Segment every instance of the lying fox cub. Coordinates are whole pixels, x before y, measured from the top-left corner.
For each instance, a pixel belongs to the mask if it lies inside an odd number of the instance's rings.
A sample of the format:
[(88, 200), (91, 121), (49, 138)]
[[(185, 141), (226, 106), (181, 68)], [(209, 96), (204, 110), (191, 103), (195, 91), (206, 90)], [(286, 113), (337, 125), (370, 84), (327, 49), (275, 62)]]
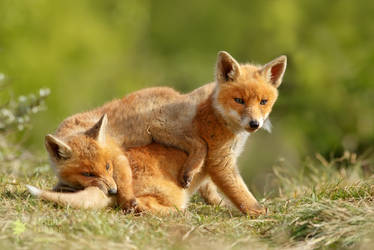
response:
[[(178, 182), (178, 175), (187, 157), (186, 153), (177, 149), (153, 143), (146, 146), (129, 149), (121, 148), (112, 143), (112, 138), (103, 135), (107, 125), (107, 119), (105, 114), (94, 127), (84, 134), (71, 137), (66, 144), (69, 148), (69, 158), (65, 159), (63, 165), (59, 165), (59, 171), (61, 178), (71, 186), (60, 185), (58, 190), (79, 191), (73, 193), (45, 191), (32, 186), (27, 186), (32, 194), (43, 199), (78, 208), (101, 208), (114, 205), (120, 201), (120, 197), (106, 194), (113, 193), (116, 188), (116, 184), (113, 179), (111, 174), (125, 173), (117, 183), (118, 187), (128, 191), (127, 195), (129, 204), (125, 205), (138, 212), (149, 212), (161, 214), (165, 214), (185, 208), (190, 196), (200, 186), (209, 180), (196, 176), (188, 189), (183, 189)], [(208, 202), (218, 204), (221, 197), (214, 197), (215, 193), (207, 192), (211, 190), (215, 191), (215, 187), (208, 183), (201, 190), (203, 197), (208, 198)], [(68, 156), (65, 152), (61, 151), (61, 155)], [(87, 187), (80, 192), (81, 187)]]

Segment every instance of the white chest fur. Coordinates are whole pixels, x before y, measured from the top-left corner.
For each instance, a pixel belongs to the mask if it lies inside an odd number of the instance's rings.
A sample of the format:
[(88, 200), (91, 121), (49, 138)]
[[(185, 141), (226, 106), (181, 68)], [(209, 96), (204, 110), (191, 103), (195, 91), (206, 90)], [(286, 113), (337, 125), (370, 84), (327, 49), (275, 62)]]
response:
[(241, 154), (244, 149), (245, 144), (247, 139), (250, 134), (250, 133), (244, 131), (237, 134), (232, 145), (231, 150), (235, 157), (236, 158)]

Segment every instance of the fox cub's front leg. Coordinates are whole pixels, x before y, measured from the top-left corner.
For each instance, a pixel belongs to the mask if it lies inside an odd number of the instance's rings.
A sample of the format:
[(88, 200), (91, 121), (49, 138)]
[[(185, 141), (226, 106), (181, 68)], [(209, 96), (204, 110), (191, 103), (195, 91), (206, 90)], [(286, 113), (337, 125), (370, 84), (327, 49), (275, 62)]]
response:
[(132, 182), (132, 171), (129, 163), (127, 157), (123, 155), (116, 157), (113, 161), (113, 176), (115, 181), (117, 185), (117, 197), (118, 205), (126, 212), (136, 208), (137, 204), (136, 198), (134, 194)]
[(230, 157), (227, 158), (219, 161), (214, 160), (212, 163), (212, 160), (208, 160), (207, 164), (207, 168), (210, 176), (212, 180), (219, 188), (231, 201), (239, 210), (246, 214), (253, 215), (265, 214), (267, 210), (260, 205), (252, 194), (248, 189), (243, 180), (239, 174), (234, 160)]
[(166, 130), (161, 126), (155, 126), (150, 128), (150, 132), (152, 136), (153, 140), (159, 143), (175, 147), (184, 151), (187, 152), (188, 156), (180, 172), (179, 177), (179, 182), (183, 188), (188, 188), (193, 178), (196, 173), (200, 172), (205, 160), (207, 153), (207, 146), (205, 141), (201, 139), (198, 135), (194, 135), (193, 133), (185, 131), (182, 132), (180, 131), (171, 134), (171, 132)]
[(186, 150), (188, 152), (188, 156), (180, 172), (179, 180), (183, 188), (188, 188), (194, 177), (201, 169), (204, 163), (207, 153), (207, 147), (205, 141), (199, 138), (189, 138), (184, 141)]

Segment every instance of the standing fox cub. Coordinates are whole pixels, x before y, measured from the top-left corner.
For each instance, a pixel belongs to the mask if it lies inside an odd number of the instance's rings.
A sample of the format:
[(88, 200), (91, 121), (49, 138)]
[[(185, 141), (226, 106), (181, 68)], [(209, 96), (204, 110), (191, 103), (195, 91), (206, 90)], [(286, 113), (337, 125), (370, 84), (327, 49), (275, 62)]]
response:
[[(163, 87), (146, 89), (135, 92), (119, 100), (114, 100), (97, 109), (72, 116), (63, 121), (54, 135), (46, 135), (46, 146), (52, 160), (55, 164), (60, 182), (57, 187), (70, 186), (76, 188), (82, 188), (93, 185), (112, 193), (118, 192), (119, 203), (124, 207), (136, 204), (132, 186), (132, 176), (130, 164), (122, 154), (114, 156), (112, 163), (93, 161), (89, 158), (92, 139), (99, 141), (107, 134), (110, 142), (117, 147), (129, 148), (143, 146), (155, 142), (168, 146), (172, 146), (187, 153), (187, 157), (180, 170), (178, 178), (183, 187), (188, 188), (195, 175), (199, 173), (200, 178), (210, 177), (226, 196), (244, 213), (258, 213), (264, 211), (247, 188), (238, 172), (236, 161), (242, 150), (248, 135), (262, 127), (270, 127), (268, 117), (278, 96), (277, 89), (281, 83), (286, 67), (286, 56), (281, 56), (263, 66), (247, 64), (241, 65), (226, 52), (219, 52), (216, 69), (216, 82), (205, 85), (187, 94), (181, 94), (170, 88)], [(74, 146), (84, 142), (76, 141), (79, 135), (89, 139), (86, 152), (74, 152)], [(104, 133), (100, 133), (102, 122), (108, 122)], [(69, 172), (79, 173), (72, 180), (69, 176)], [(93, 171), (95, 165), (102, 169), (101, 173)], [(100, 184), (94, 183), (97, 178), (101, 179)], [(73, 154), (77, 160), (72, 163)], [(113, 166), (113, 173), (110, 164), (120, 166)], [(118, 186), (116, 191), (114, 183)]]

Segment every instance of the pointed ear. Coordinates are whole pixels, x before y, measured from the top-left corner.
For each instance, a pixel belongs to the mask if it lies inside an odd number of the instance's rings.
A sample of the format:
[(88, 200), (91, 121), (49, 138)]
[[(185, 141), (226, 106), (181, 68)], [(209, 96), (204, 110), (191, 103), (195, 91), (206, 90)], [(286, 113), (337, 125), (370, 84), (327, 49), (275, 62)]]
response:
[(72, 150), (69, 145), (68, 145), (64, 142), (56, 137), (50, 134), (47, 134), (45, 138), (45, 145), (48, 152), (51, 158), (52, 159), (56, 161), (62, 160), (66, 160), (70, 158), (72, 154)]
[(218, 83), (224, 83), (230, 81), (234, 81), (239, 77), (240, 73), (240, 67), (238, 62), (228, 53), (224, 51), (220, 51), (218, 54), (216, 69), (216, 79)]
[(265, 65), (263, 67), (260, 71), (273, 86), (277, 88), (279, 87), (282, 81), (283, 76), (285, 72), (287, 64), (287, 57), (283, 55), (279, 57), (278, 57)]
[(106, 114), (104, 114), (96, 124), (90, 129), (86, 132), (86, 134), (96, 140), (99, 144), (104, 145), (106, 141), (106, 129), (108, 120)]

